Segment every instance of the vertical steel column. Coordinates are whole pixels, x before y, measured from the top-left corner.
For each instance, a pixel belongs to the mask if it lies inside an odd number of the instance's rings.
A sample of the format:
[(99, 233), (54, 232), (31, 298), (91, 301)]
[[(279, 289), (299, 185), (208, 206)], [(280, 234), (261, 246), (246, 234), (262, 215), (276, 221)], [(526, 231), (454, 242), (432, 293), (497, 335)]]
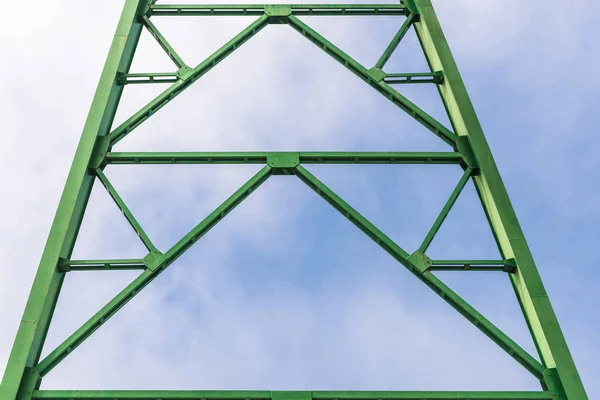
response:
[(123, 88), (117, 81), (117, 74), (128, 72), (140, 35), (142, 27), (140, 17), (150, 0), (126, 0), (125, 4), (92, 104), (67, 180), (34, 281), (0, 388), (0, 400), (31, 399), (41, 380), (35, 366), (39, 360), (42, 349), (64, 277), (64, 273), (57, 268), (60, 259), (68, 259), (71, 255), (93, 184), (94, 178), (88, 167), (100, 148), (98, 138), (106, 135), (111, 127)]
[(433, 8), (430, 0), (410, 0), (415, 6), (420, 17), (414, 25), (420, 42), (432, 71), (444, 71), (444, 83), (438, 87), (456, 133), (462, 140), (458, 141), (460, 152), (472, 152), (480, 173), (474, 177), (474, 181), (504, 259), (515, 259), (517, 267), (516, 273), (510, 275), (513, 285), (543, 363), (547, 369), (543, 382), (552, 393), (554, 399), (584, 400), (588, 398), (576, 368), (523, 234), (485, 137)]

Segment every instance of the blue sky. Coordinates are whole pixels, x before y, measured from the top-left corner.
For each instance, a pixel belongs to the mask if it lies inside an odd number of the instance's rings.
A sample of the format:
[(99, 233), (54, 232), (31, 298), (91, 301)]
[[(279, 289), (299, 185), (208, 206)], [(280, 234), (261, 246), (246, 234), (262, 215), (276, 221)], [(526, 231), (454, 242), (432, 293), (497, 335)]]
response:
[[(536, 383), (526, 372), (296, 178), (273, 177), (45, 378), (44, 388), (335, 389), (536, 390)], [(594, 246), (600, 236), (598, 161), (595, 151), (599, 84), (594, 79), (598, 5), (590, 1), (543, 1), (438, 1), (434, 3), (591, 399), (600, 396), (595, 362), (600, 355), (598, 299), (600, 275)], [(263, 150), (347, 150), (432, 151), (448, 149), (442, 142), (298, 34), (286, 26), (269, 26), (119, 144), (120, 150), (258, 151)], [(25, 5), (10, 4), (8, 14), (14, 16), (0, 28), (0, 42), (11, 62), (3, 64), (1, 103), (7, 142), (0, 151), (0, 182), (8, 194), (0, 211), (5, 228), (0, 237), (0, 327), (0, 364), (7, 358), (72, 157), (120, 11), (121, 3), (72, 2), (62, 8), (41, 3), (25, 18)], [(417, 248), (462, 173), (454, 166), (308, 166), (311, 171), (409, 252)], [(124, 166), (107, 168), (106, 173), (161, 251), (165, 251), (258, 170), (257, 166)], [(73, 273), (68, 276), (45, 350), (47, 354), (135, 276), (135, 272)], [(502, 273), (447, 273), (439, 276), (530, 352), (535, 353), (507, 279)], [(94, 190), (73, 258), (141, 257), (144, 250), (99, 184)], [(497, 258), (497, 253), (473, 188), (467, 186), (429, 251), (433, 258)], [(391, 18), (344, 18), (328, 27), (326, 19), (313, 17), (304, 20), (363, 64), (371, 67), (403, 20)], [(164, 19), (155, 23), (189, 64), (195, 65), (248, 24), (252, 19)], [(133, 72), (170, 71), (174, 68), (152, 39), (143, 35)], [(413, 36), (408, 36), (388, 64), (387, 72), (421, 72), (426, 68)], [(160, 85), (127, 87), (116, 123), (125, 119), (163, 89)], [(441, 121), (447, 120), (433, 86), (400, 87), (402, 93)], [(13, 28), (25, 23), (30, 29)]]

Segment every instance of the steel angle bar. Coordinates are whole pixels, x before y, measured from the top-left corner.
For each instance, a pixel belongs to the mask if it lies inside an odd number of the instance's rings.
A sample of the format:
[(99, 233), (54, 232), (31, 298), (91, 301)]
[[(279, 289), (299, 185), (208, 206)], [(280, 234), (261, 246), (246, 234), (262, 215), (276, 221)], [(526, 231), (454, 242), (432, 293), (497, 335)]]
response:
[(263, 183), (268, 179), (271, 174), (272, 169), (268, 165), (264, 167), (252, 178), (218, 208), (193, 229), (170, 249), (165, 255), (166, 259), (166, 265), (170, 264), (182, 254), (239, 204)]
[(111, 146), (121, 140), (134, 129), (180, 94), (193, 83), (209, 71), (262, 29), (269, 23), (269, 16), (263, 15), (251, 24), (218, 50), (197, 66), (185, 74), (182, 79), (175, 83), (115, 129), (108, 136)]
[(456, 149), (455, 134), (443, 125), (407, 99), (383, 81), (385, 74), (379, 70), (379, 73), (369, 71), (363, 66), (334, 45), (299, 19), (295, 15), (288, 16), (289, 25), (348, 69), (401, 109), (406, 112), (425, 127), (452, 147)]
[(265, 166), (239, 189), (201, 222), (178, 242), (163, 256), (159, 256), (155, 265), (151, 266), (146, 270), (111, 300), (100, 310), (39, 363), (37, 367), (40, 376), (44, 376), (49, 372), (99, 328), (138, 293), (160, 274), (200, 238), (213, 227), (263, 183), (271, 174), (270, 166)]
[[(283, 154), (283, 152), (159, 152), (108, 152), (104, 160), (109, 164), (125, 165), (130, 164), (266, 164), (268, 155)], [(462, 159), (460, 153), (454, 152), (298, 152), (299, 161), (306, 164), (458, 164)]]
[(144, 270), (147, 268), (142, 259), (116, 259), (114, 260), (68, 260), (64, 261), (60, 264), (60, 268), (64, 271), (90, 271), (113, 270)]
[(389, 254), (403, 265), (418, 278), (480, 330), (490, 338), (538, 379), (542, 379), (545, 368), (541, 364), (457, 294), (448, 287), (430, 272), (420, 270), (409, 258), (408, 253), (399, 246), (338, 196), (334, 192), (321, 182), (302, 166), (297, 166), (296, 175), (313, 190), (373, 240)]
[(61, 259), (69, 259), (74, 247), (92, 188), (95, 176), (88, 169), (90, 161), (95, 157), (95, 146), (97, 138), (106, 134), (114, 118), (123, 87), (117, 84), (117, 75), (128, 72), (142, 27), (139, 23), (139, 12), (145, 1), (125, 0), (122, 13), (104, 65), (100, 79), (73, 160), (33, 283), (0, 386), (0, 399), (9, 400), (30, 396), (34, 389), (39, 386), (39, 376), (33, 367), (39, 360), (65, 274), (59, 271), (58, 265)]
[(422, 253), (425, 253), (455, 203), (470, 177), (472, 172), (471, 168), (467, 168), (464, 172), (461, 178), (443, 208), (440, 214), (439, 214), (419, 248), (418, 251)]
[(314, 391), (310, 392), (296, 391), (292, 392), (260, 391), (159, 391), (138, 390), (126, 391), (121, 390), (99, 391), (38, 390), (34, 394), (33, 399), (42, 400), (168, 400), (270, 400), (277, 399), (330, 400), (463, 400), (532, 400), (551, 399), (551, 394), (547, 392), (521, 391), (418, 391), (336, 391), (326, 392)]
[(443, 76), (441, 72), (432, 72), (428, 73), (389, 73), (384, 77), (383, 81), (388, 84), (411, 84), (428, 83), (432, 83), (439, 84), (443, 82)]
[(177, 73), (168, 72), (166, 73), (136, 73), (124, 74), (119, 77), (119, 82), (121, 85), (134, 84), (165, 83), (173, 83), (179, 80)]
[(143, 19), (143, 23), (146, 28), (177, 67), (181, 69), (187, 67), (186, 63), (183, 60), (169, 43), (160, 32), (148, 17), (144, 15)]
[(304, 164), (458, 164), (462, 159), (459, 153), (455, 152), (299, 152), (299, 161)]
[(439, 70), (444, 71), (445, 81), (438, 88), (457, 134), (468, 138), (471, 150), (481, 172), (473, 180), (503, 258), (514, 259), (517, 270), (510, 278), (542, 362), (548, 370), (544, 381), (546, 386), (559, 393), (561, 398), (572, 400), (584, 400), (588, 398), (583, 384), (538, 271), (534, 260), (485, 136), (470, 98), (430, 0), (414, 0), (419, 10), (419, 21), (414, 24), (419, 41), (432, 71)]
[[(275, 5), (271, 4), (156, 4), (150, 8), (150, 14), (158, 16), (244, 16), (263, 15), (268, 7)], [(305, 16), (333, 16), (337, 15), (370, 16), (383, 16), (406, 15), (410, 14), (407, 7), (401, 4), (291, 4), (285, 6), (290, 7), (292, 15)]]
[(105, 159), (108, 164), (126, 165), (129, 164), (267, 164), (267, 152), (130, 152), (108, 152)]
[(375, 67), (379, 69), (383, 69), (383, 68), (395, 50), (410, 28), (416, 17), (414, 14), (409, 14), (406, 19), (385, 50), (375, 65)]
[(490, 272), (492, 271), (515, 272), (515, 267), (507, 264), (504, 260), (432, 260), (429, 270), (432, 271), (436, 270), (441, 271), (486, 271)]
[(140, 239), (148, 251), (152, 252), (157, 250), (155, 246), (150, 239), (134, 216), (112, 185), (104, 173), (101, 169), (96, 169), (95, 171), (98, 178), (129, 223)]

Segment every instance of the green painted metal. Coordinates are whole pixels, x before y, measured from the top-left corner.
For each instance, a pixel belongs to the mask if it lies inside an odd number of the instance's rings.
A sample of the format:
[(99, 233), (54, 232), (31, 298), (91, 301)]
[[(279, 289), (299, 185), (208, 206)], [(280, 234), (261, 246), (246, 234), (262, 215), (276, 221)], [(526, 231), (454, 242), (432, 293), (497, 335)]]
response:
[(62, 272), (77, 271), (119, 270), (144, 270), (147, 268), (142, 259), (118, 259), (116, 260), (65, 260), (58, 265)]
[(456, 187), (453, 191), (450, 197), (428, 233), (419, 248), (417, 252), (425, 253), (432, 241), (435, 236), (439, 230), (450, 211), (453, 206), (458, 198), (464, 187), (470, 178), (472, 173), (471, 169), (467, 168), (463, 174)]
[[(252, 400), (501, 399), (541, 399), (586, 400), (586, 394), (549, 301), (467, 93), (429, 0), (405, 0), (400, 4), (219, 4), (156, 5), (154, 0), (126, 0), (125, 5), (50, 233), (0, 388), (0, 400), (62, 399), (205, 399)], [(40, 391), (40, 380), (272, 175), (295, 175), (338, 211), (539, 380), (543, 390), (539, 392), (380, 392), (181, 391)], [(269, 24), (287, 24), (340, 63), (450, 146), (452, 151), (438, 152), (113, 152), (112, 147), (252, 37)], [(302, 164), (459, 164), (464, 173), (418, 250), (410, 255), (308, 171)], [(263, 164), (261, 170), (164, 254), (157, 249), (103, 172), (104, 167), (112, 165), (151, 164)], [(542, 362), (535, 359), (435, 276), (431, 271), (502, 271), (508, 273)], [(40, 362), (40, 355), (65, 274), (71, 271), (141, 270), (140, 275)], [(148, 250), (143, 259), (109, 260), (70, 260), (71, 254), (93, 184), (96, 179), (103, 185)], [(503, 260), (430, 260), (426, 252), (467, 182), (472, 178)], [(297, 17), (297, 16), (406, 16), (405, 20), (376, 64), (369, 69), (354, 60)], [(195, 68), (189, 68), (151, 21), (152, 16), (257, 16), (256, 20)], [(128, 73), (142, 27), (147, 29), (179, 69), (175, 73)], [(436, 83), (452, 124), (451, 131), (388, 85), (406, 83)], [(124, 85), (141, 83), (173, 83), (170, 87), (115, 129), (109, 133)], [(431, 71), (416, 73), (399, 72), (385, 73), (383, 68), (409, 29), (415, 29)]]
[(59, 204), (22, 319), (17, 334), (0, 387), (0, 399), (6, 400), (31, 398), (33, 391), (40, 383), (36, 368), (65, 274), (60, 272), (58, 266), (60, 259), (69, 259), (72, 252), (94, 180), (94, 175), (89, 172), (88, 165), (93, 157), (97, 137), (107, 134), (114, 117), (122, 91), (122, 86), (117, 84), (118, 73), (128, 73), (142, 27), (138, 21), (140, 9), (147, 4), (141, 0), (127, 0), (116, 31), (83, 131)]
[(511, 262), (502, 260), (432, 260), (429, 269), (431, 271), (437, 270), (442, 271), (499, 271), (511, 273), (516, 272), (516, 268)]
[(441, 84), (443, 81), (443, 74), (439, 71), (435, 72), (429, 73), (394, 73), (386, 74), (383, 80), (385, 83), (392, 84), (405, 84), (426, 83), (430, 83)]
[(459, 392), (443, 391), (417, 391), (395, 392), (372, 391), (350, 392), (306, 392), (298, 391), (294, 392), (248, 391), (48, 391), (44, 390), (35, 392), (34, 399), (47, 400), (152, 400), (168, 400), (172, 399), (183, 400), (344, 400), (348, 399), (365, 400), (442, 400), (459, 399), (482, 400), (518, 400), (551, 399), (549, 392), (530, 392), (525, 391), (505, 392), (485, 392), (465, 391)]
[(539, 379), (542, 378), (544, 369), (542, 365), (468, 303), (431, 273), (421, 268), (412, 261), (408, 253), (399, 246), (381, 231), (344, 201), (336, 194), (302, 166), (298, 166), (295, 174), (320, 196), (330, 204), (387, 252), (404, 266), (438, 295), (496, 343), (512, 357), (530, 372)]
[(119, 82), (121, 85), (134, 84), (161, 83), (174, 83), (178, 81), (180, 76), (175, 72), (170, 72), (166, 73), (140, 73), (124, 74), (119, 77)]
[(150, 252), (157, 250), (155, 246), (145, 232), (112, 185), (102, 170), (96, 168), (95, 172), (99, 180), (108, 192), (125, 217), (144, 245)]
[(499, 271), (511, 273), (516, 272), (516, 268), (508, 262), (503, 260), (432, 260), (429, 269), (431, 271), (437, 270), (442, 271)]
[(416, 17), (414, 14), (410, 14), (400, 28), (393, 38), (388, 46), (375, 65), (375, 68), (383, 69), (385, 65), (399, 44), (411, 27)]
[(370, 71), (349, 56), (307, 25), (295, 16), (291, 15), (288, 19), (288, 24), (293, 28), (331, 56), (360, 78), (362, 79), (378, 92), (387, 98), (440, 138), (453, 147), (455, 147), (455, 134), (421, 109), (411, 102), (405, 97), (381, 80), (374, 77)]
[[(503, 257), (515, 259), (517, 271), (510, 276), (544, 365), (547, 369), (556, 369), (557, 373), (551, 377), (554, 382), (544, 384), (557, 388), (554, 394), (557, 398), (585, 400), (587, 396), (584, 388), (531, 254), (488, 144), (459, 72), (430, 0), (415, 0), (419, 11), (419, 21), (414, 24), (417, 35), (432, 71), (444, 71), (445, 80), (443, 84), (438, 86), (441, 95), (457, 135), (467, 137), (480, 171), (473, 179)], [(560, 394), (564, 389), (564, 397)]]
[(97, 313), (92, 317), (37, 365), (37, 370), (42, 377), (49, 372), (62, 360), (118, 311), (138, 293), (161, 273), (207, 232), (221, 220), (255, 190), (270, 176), (271, 167), (266, 166), (254, 176), (186, 235), (162, 256), (157, 257), (155, 265), (149, 265), (147, 269), (109, 302)]
[[(460, 153), (454, 152), (297, 152), (297, 156), (302, 164), (458, 164), (462, 159)], [(274, 156), (279, 152), (197, 152), (121, 153), (109, 152), (105, 159), (108, 164), (119, 164), (123, 165), (132, 164), (266, 164), (269, 155)]]
[[(162, 4), (160, 5), (153, 5), (150, 9), (150, 14), (158, 16), (241, 16), (263, 15), (269, 5), (258, 4)], [(409, 13), (406, 6), (399, 4), (396, 5), (392, 4), (290, 4), (291, 12), (293, 15), (304, 16), (335, 16), (339, 15), (368, 16), (377, 16), (406, 15)]]
[(183, 60), (151, 21), (146, 15), (142, 19), (144, 25), (149, 32), (151, 34), (173, 62), (179, 69), (184, 68), (188, 68), (187, 64)]
[(165, 105), (182, 92), (193, 83), (209, 71), (267, 25), (269, 21), (269, 17), (264, 14), (245, 29), (192, 70), (188, 71), (180, 80), (149, 103), (130, 118), (123, 123), (108, 135), (111, 145), (115, 144), (122, 139), (134, 129)]

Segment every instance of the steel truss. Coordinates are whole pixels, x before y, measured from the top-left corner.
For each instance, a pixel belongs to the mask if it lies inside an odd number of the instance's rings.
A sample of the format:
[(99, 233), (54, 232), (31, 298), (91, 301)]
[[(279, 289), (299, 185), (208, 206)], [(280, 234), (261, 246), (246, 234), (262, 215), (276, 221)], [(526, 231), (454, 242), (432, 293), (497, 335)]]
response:
[[(60, 202), (0, 388), (0, 400), (122, 399), (287, 400), (514, 399), (551, 399), (584, 400), (587, 396), (571, 356), (468, 95), (436, 16), (429, 0), (405, 0), (400, 4), (156, 5), (154, 0), (126, 0), (124, 8)], [(541, 390), (537, 392), (367, 392), (175, 391), (58, 391), (40, 390), (41, 379), (171, 264), (272, 175), (295, 175), (506, 352), (541, 382)], [(112, 147), (248, 40), (269, 24), (286, 24), (312, 42), (449, 145), (452, 152), (211, 152), (180, 152), (120, 153), (112, 151)], [(308, 171), (303, 164), (458, 164), (464, 173), (418, 250), (409, 254)], [(109, 164), (243, 164), (264, 164), (263, 168), (164, 254), (157, 249), (102, 171)], [(76, 271), (140, 269), (140, 275), (41, 361), (41, 352), (65, 274)], [(529, 354), (433, 274), (435, 270), (504, 272), (509, 276), (538, 352), (539, 360)], [(71, 256), (93, 183), (97, 180), (104, 186), (148, 251), (144, 259), (110, 260), (72, 260)], [(431, 260), (425, 253), (463, 188), (470, 180), (474, 183), (502, 257), (498, 260)], [(361, 65), (298, 18), (302, 16), (340, 16), (344, 15), (405, 16), (405, 21), (372, 69)], [(256, 20), (195, 68), (188, 66), (151, 21), (151, 17), (166, 16), (257, 16)], [(174, 72), (130, 74), (129, 70), (141, 32), (145, 27), (169, 56), (177, 68)], [(385, 64), (409, 29), (415, 30), (431, 70), (412, 73), (385, 73)], [(444, 126), (395, 90), (391, 84), (436, 84), (454, 129)], [(172, 83), (167, 89), (115, 129), (111, 127), (124, 85)]]

